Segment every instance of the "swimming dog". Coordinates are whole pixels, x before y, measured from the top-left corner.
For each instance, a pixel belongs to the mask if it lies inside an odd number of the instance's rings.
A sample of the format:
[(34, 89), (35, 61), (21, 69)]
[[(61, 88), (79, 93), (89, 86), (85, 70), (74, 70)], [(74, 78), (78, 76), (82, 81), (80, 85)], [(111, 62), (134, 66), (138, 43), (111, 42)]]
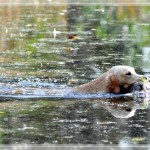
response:
[(129, 66), (121, 65), (117, 66), (115, 66), (111, 68), (106, 72), (101, 75), (97, 78), (88, 83), (78, 86), (74, 88), (74, 92), (83, 93), (114, 93), (116, 94), (121, 93), (125, 93), (121, 91), (126, 91), (127, 88), (128, 90), (129, 85), (130, 85), (136, 82), (140, 81), (140, 80), (143, 76), (136, 73), (134, 68)]

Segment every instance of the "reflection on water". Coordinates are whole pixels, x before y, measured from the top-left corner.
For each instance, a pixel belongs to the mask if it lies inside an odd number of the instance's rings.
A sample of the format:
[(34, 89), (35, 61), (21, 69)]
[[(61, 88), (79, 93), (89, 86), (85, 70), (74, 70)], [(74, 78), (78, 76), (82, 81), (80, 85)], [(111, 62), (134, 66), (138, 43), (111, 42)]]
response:
[[(87, 82), (105, 71), (110, 67), (115, 65), (122, 64), (134, 66), (138, 73), (149, 75), (150, 60), (148, 59), (149, 51), (149, 41), (150, 37), (149, 26), (149, 18), (150, 6), (141, 6), (129, 5), (125, 7), (119, 6), (110, 6), (98, 5), (84, 6), (64, 4), (64, 5), (47, 6), (41, 5), (20, 6), (18, 5), (9, 7), (6, 5), (0, 6), (0, 78), (1, 84), (9, 84), (11, 91), (14, 87), (10, 86), (19, 82), (24, 89), (29, 86), (50, 89), (59, 86), (60, 90)], [(115, 144), (123, 146), (125, 144), (130, 145), (135, 144), (149, 144), (149, 134), (150, 130), (149, 125), (150, 121), (149, 114), (149, 103), (147, 99), (137, 99), (134, 101), (128, 98), (118, 99), (89, 100), (87, 99), (78, 100), (68, 99), (63, 100), (57, 99), (29, 99), (25, 100), (9, 99), (9, 101), (2, 100), (0, 103), (0, 144), (7, 144), (80, 144)], [(2, 88), (3, 92), (6, 89)]]
[[(59, 144), (67, 144), (71, 143), (74, 144), (78, 143), (87, 144), (87, 143), (94, 144), (115, 144), (127, 137), (130, 137), (130, 143), (145, 143), (145, 141), (148, 137), (147, 129), (148, 123), (147, 117), (148, 110), (146, 110), (148, 101), (146, 103), (144, 100), (138, 103), (129, 98), (123, 99), (116, 98), (118, 99), (107, 99), (87, 100), (85, 101), (81, 100), (77, 101), (73, 100), (56, 101), (45, 100), (31, 101), (16, 101), (4, 102), (0, 104), (1, 112), (0, 111), (1, 119), (1, 133), (2, 143), (9, 144), (17, 143), (38, 144), (48, 143)], [(122, 118), (129, 118), (127, 119), (120, 119)]]
[(149, 99), (144, 98), (140, 99), (140, 102), (139, 99), (133, 101), (133, 99), (128, 97), (121, 97), (123, 98), (119, 97), (121, 98), (114, 98), (108, 101), (109, 100), (105, 99), (102, 101), (100, 101), (101, 105), (99, 106), (101, 106), (110, 112), (114, 117), (119, 118), (127, 118), (131, 117), (135, 115), (136, 110), (141, 109), (146, 109), (148, 108), (149, 100)]

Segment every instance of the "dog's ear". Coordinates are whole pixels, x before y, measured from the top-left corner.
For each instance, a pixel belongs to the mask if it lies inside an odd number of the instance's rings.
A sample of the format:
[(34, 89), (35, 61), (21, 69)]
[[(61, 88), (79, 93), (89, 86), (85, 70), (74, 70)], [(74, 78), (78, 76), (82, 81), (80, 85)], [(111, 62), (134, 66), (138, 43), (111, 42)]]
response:
[(108, 84), (107, 85), (108, 92), (113, 93), (119, 93), (120, 91), (120, 89), (118, 80), (117, 80), (115, 75), (111, 73), (109, 75), (108, 73), (107, 80)]

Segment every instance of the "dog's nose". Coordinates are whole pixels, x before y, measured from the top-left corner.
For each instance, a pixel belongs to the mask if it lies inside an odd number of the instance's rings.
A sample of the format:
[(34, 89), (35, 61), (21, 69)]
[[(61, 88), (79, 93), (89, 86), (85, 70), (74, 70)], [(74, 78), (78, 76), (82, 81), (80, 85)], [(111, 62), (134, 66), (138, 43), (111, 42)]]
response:
[(150, 82), (150, 78), (146, 76), (142, 76), (140, 79), (140, 81), (142, 81), (144, 83), (149, 83)]
[(146, 78), (142, 75), (136, 74), (134, 77), (134, 81), (136, 82), (140, 82)]

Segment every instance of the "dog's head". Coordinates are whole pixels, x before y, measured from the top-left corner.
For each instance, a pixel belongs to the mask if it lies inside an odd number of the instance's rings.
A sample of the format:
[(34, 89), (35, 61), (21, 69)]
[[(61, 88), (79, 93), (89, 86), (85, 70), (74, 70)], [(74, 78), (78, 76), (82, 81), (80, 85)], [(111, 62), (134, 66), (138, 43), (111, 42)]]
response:
[(140, 81), (142, 77), (142, 75), (137, 74), (134, 69), (135, 68), (127, 66), (123, 66), (119, 65), (121, 66), (115, 66), (111, 68), (108, 72), (108, 76), (107, 77), (109, 82), (108, 87), (108, 89), (111, 91), (109, 92), (118, 93), (120, 92), (120, 87), (124, 88), (128, 88), (130, 84), (131, 85), (133, 83)]

